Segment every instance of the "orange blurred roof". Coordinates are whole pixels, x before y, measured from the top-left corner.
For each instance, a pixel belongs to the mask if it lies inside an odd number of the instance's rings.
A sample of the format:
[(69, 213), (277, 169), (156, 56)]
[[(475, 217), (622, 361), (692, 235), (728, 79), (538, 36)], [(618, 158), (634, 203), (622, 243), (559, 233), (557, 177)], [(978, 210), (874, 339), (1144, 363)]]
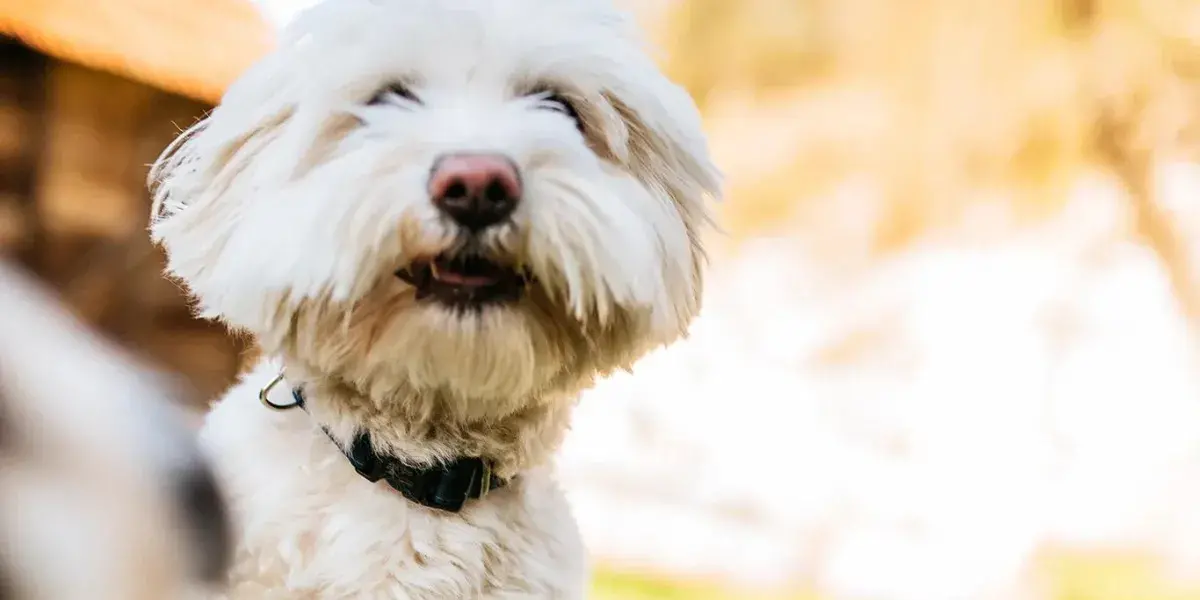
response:
[(5, 0), (0, 3), (0, 34), (11, 36), (51, 56), (113, 73), (200, 100), (215, 102), (231, 82), (252, 62), (269, 49), (273, 41), (274, 31), (250, 0)]

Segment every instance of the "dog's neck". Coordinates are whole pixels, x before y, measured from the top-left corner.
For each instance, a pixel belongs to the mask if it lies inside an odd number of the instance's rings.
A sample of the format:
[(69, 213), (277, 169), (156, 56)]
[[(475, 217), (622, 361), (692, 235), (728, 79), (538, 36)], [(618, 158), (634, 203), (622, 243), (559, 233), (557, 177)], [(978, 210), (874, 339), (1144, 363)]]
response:
[(309, 414), (341, 442), (347, 442), (359, 433), (368, 432), (378, 449), (414, 465), (429, 465), (465, 457), (481, 457), (491, 461), (496, 474), (503, 478), (510, 478), (529, 468), (546, 464), (560, 445), (568, 429), (570, 416), (578, 391), (532, 398), (516, 409), (501, 413), (467, 408), (465, 403), (436, 394), (419, 392), (399, 386), (383, 391), (366, 392), (338, 378), (318, 375), (295, 365), (287, 364), (287, 385), (303, 387)]

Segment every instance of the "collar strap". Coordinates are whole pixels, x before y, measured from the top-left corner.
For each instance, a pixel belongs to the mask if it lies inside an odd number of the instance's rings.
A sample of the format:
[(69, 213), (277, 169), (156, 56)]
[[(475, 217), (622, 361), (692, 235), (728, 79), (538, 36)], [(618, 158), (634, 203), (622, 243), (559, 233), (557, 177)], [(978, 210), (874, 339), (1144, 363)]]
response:
[[(453, 513), (459, 512), (467, 500), (483, 498), (492, 490), (503, 486), (508, 482), (494, 475), (490, 461), (477, 457), (466, 457), (430, 467), (420, 467), (407, 464), (392, 455), (381, 455), (374, 450), (368, 432), (359, 433), (348, 448), (343, 448), (323, 425), (322, 430), (343, 453), (359, 475), (371, 482), (383, 480), (407, 499), (422, 506)], [(307, 410), (302, 390), (297, 387), (292, 390), (294, 402), (292, 406)], [(277, 409), (288, 407), (270, 404)]]

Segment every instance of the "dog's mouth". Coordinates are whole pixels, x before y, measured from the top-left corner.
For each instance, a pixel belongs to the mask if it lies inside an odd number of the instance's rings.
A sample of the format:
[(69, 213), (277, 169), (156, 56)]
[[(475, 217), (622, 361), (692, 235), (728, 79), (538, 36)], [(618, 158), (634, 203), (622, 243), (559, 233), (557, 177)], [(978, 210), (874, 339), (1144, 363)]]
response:
[(491, 304), (510, 303), (520, 300), (531, 277), (527, 270), (512, 267), (475, 254), (442, 254), (432, 258), (416, 260), (408, 266), (395, 271), (395, 276), (415, 287), (417, 300), (429, 299), (447, 305), (459, 307), (475, 307)]

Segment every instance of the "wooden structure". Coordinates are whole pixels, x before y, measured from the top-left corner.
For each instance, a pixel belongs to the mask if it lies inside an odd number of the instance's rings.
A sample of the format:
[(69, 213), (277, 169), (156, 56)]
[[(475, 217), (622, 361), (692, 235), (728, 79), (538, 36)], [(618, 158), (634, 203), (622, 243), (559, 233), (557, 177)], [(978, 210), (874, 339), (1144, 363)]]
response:
[(162, 276), (163, 256), (147, 239), (149, 200), (145, 185), (147, 167), (178, 132), (206, 112), (227, 84), (269, 44), (269, 30), (252, 6), (240, 0), (103, 0), (9, 0), (0, 3), (0, 248), (57, 289), (78, 314), (146, 359), (186, 375), (201, 393), (211, 397), (235, 377), (245, 344), (226, 335), (220, 326), (193, 319), (184, 294)]

